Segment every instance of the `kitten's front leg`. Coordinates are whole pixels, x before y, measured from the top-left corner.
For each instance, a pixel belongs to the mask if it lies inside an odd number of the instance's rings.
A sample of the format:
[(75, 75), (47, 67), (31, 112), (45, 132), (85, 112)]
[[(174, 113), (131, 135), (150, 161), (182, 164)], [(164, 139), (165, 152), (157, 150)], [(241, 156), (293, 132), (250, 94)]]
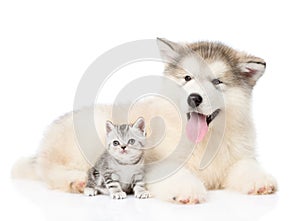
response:
[(91, 187), (85, 187), (84, 190), (84, 194), (88, 196), (96, 196), (98, 192), (97, 190)]
[(86, 187), (84, 189), (84, 194), (88, 196), (93, 196), (97, 195), (98, 192), (96, 188), (98, 181), (99, 183), (100, 176), (99, 171), (93, 167), (89, 169), (88, 173), (88, 177)]
[(105, 173), (104, 176), (104, 182), (109, 192), (111, 197), (114, 199), (122, 199), (126, 198), (127, 194), (122, 190), (120, 183), (116, 180), (112, 178), (113, 174), (111, 173)]
[(133, 191), (136, 198), (145, 199), (151, 197), (151, 195), (149, 191), (146, 188), (144, 180), (144, 176), (142, 174), (139, 174), (135, 175), (133, 180), (134, 180), (132, 185), (133, 187)]

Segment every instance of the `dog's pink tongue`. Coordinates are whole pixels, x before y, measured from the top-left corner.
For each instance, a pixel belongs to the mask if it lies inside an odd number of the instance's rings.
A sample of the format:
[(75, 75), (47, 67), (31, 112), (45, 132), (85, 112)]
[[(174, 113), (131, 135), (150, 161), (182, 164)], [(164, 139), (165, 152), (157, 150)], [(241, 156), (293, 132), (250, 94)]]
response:
[(192, 112), (190, 116), (190, 118), (187, 123), (186, 130), (187, 135), (190, 140), (195, 143), (197, 143), (201, 141), (205, 136), (208, 130), (208, 126), (206, 121), (206, 117), (204, 115), (193, 112)]

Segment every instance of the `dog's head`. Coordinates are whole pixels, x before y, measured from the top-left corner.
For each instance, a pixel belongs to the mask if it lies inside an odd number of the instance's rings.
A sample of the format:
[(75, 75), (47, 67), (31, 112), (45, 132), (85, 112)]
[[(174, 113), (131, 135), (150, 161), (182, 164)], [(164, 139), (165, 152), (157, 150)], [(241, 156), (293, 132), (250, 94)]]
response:
[(196, 142), (200, 142), (206, 134), (212, 123), (216, 119), (221, 115), (229, 111), (235, 111), (240, 115), (235, 117), (243, 117), (243, 111), (248, 111), (249, 107), (249, 100), (252, 89), (265, 70), (266, 64), (263, 59), (242, 53), (220, 43), (204, 42), (200, 42), (188, 44), (175, 43), (165, 39), (158, 38), (157, 42), (163, 59), (166, 62), (165, 75), (176, 81), (186, 92), (186, 97), (180, 99), (181, 110), (187, 114), (187, 134), (190, 139)]

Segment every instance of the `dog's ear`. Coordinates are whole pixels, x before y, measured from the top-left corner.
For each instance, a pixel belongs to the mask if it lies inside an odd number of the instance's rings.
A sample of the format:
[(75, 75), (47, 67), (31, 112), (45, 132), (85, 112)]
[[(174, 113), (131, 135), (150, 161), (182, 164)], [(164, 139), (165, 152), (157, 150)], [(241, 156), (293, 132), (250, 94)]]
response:
[(165, 60), (169, 62), (176, 62), (178, 59), (180, 55), (180, 53), (183, 49), (184, 48), (181, 44), (173, 42), (163, 38), (157, 38), (157, 44), (160, 51), (161, 56), (163, 60)]
[(262, 59), (257, 57), (251, 56), (246, 56), (242, 58), (241, 58), (239, 62), (239, 71), (243, 78), (253, 87), (256, 83), (259, 78), (264, 74), (266, 67), (266, 62)]

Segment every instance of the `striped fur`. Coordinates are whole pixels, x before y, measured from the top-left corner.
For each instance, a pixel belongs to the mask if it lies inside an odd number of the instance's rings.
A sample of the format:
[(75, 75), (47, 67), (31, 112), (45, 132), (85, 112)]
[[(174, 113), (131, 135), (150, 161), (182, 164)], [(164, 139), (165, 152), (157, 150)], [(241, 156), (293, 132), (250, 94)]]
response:
[(146, 188), (144, 180), (144, 156), (142, 148), (145, 142), (144, 129), (144, 120), (140, 117), (134, 125), (125, 124), (119, 125), (115, 125), (108, 121), (106, 125), (107, 131), (107, 136), (106, 140), (107, 146), (107, 150), (102, 154), (93, 167), (88, 170), (88, 178), (86, 187), (84, 191), (86, 195), (93, 196), (99, 193), (106, 194), (110, 194), (113, 199), (122, 199), (127, 196), (125, 195), (133, 192), (137, 198), (148, 198), (150, 195)]

